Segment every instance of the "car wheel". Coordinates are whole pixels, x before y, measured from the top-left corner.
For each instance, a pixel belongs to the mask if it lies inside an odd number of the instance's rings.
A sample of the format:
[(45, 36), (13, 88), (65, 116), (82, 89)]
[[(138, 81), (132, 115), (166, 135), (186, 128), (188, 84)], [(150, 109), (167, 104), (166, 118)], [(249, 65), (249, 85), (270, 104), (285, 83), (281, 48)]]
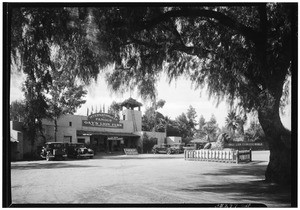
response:
[(178, 154), (179, 154), (179, 150), (175, 150), (175, 153)]

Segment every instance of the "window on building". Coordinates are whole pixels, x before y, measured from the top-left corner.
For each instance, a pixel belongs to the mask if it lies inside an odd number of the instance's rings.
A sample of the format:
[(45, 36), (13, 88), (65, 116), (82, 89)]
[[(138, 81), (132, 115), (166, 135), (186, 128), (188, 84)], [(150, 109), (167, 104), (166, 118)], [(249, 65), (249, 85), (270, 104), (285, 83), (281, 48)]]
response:
[(72, 122), (69, 122), (69, 126), (72, 126)]
[(123, 114), (123, 120), (127, 119), (126, 118), (125, 114), (124, 116)]
[(77, 138), (78, 143), (85, 143), (85, 139), (78, 138), (78, 140)]

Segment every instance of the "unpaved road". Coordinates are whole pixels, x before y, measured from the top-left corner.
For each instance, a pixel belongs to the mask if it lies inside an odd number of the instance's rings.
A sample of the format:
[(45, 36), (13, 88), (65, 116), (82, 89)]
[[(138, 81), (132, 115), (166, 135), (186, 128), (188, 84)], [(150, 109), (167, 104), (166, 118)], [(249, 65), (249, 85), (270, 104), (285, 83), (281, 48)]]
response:
[(289, 189), (284, 189), (262, 182), (267, 164), (269, 152), (263, 151), (253, 151), (253, 162), (245, 164), (239, 164), (193, 161), (184, 161), (183, 154), (175, 155), (160, 155), (146, 154), (135, 156), (97, 156), (93, 159), (83, 160), (49, 161), (32, 161), (12, 162), (11, 167), (12, 204), (47, 203), (65, 203), (70, 204), (74, 203), (113, 204), (143, 204), (147, 203), (154, 204), (176, 204), (191, 203), (195, 204), (206, 203), (262, 203), (270, 207), (285, 207), (290, 206), (290, 199), (291, 195)]

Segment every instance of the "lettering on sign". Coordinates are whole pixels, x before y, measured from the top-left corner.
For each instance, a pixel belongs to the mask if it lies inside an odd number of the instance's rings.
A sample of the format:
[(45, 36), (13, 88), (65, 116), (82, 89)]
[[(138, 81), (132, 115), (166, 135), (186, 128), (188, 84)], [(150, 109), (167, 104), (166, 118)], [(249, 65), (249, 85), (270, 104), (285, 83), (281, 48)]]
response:
[(138, 153), (137, 149), (128, 148), (124, 148), (124, 153), (127, 155), (138, 155)]
[(121, 129), (123, 128), (123, 124), (118, 121), (113, 115), (106, 113), (96, 113), (88, 116), (88, 120), (82, 120), (82, 125), (85, 126), (95, 127), (112, 128), (117, 128)]
[(107, 140), (118, 140), (122, 141), (124, 139), (121, 137), (108, 137)]
[(263, 143), (259, 143), (245, 142), (242, 142), (238, 143), (229, 143), (226, 145), (231, 146), (263, 146)]

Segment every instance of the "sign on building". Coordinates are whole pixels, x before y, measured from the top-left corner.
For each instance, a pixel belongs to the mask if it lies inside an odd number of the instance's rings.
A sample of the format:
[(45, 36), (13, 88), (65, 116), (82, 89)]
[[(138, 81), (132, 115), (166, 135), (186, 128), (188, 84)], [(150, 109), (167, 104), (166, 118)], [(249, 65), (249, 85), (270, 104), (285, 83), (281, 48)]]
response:
[(82, 124), (83, 126), (94, 127), (113, 128), (123, 129), (123, 124), (118, 121), (113, 115), (106, 113), (97, 113), (89, 115), (87, 120), (82, 120)]
[(108, 137), (107, 140), (118, 140), (122, 141), (124, 139), (121, 137)]

